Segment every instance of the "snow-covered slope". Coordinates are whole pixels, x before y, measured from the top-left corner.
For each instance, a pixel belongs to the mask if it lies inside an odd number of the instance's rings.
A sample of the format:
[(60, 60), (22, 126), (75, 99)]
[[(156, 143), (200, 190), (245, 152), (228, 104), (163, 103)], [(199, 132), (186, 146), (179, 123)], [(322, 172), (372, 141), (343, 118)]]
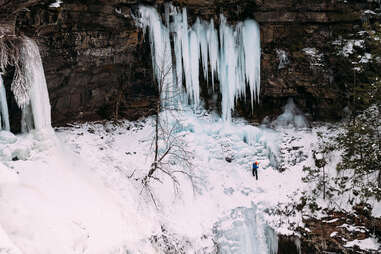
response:
[[(312, 165), (311, 151), (316, 145), (316, 131), (324, 131), (325, 127), (299, 130), (284, 128), (275, 130), (247, 125), (244, 121), (237, 120), (233, 123), (222, 122), (219, 117), (203, 112), (184, 111), (179, 115), (181, 126), (179, 133), (187, 143), (192, 167), (184, 174), (177, 174), (179, 185), (178, 192), (173, 187), (173, 181), (164, 174), (154, 174), (161, 181), (150, 181), (151, 193), (144, 189), (140, 180), (147, 174), (153, 159), (151, 149), (153, 126), (150, 118), (136, 122), (104, 123), (88, 123), (57, 129), (55, 134), (35, 132), (17, 138), (6, 132), (0, 132), (0, 149), (7, 152), (1, 157), (0, 172), (0, 248), (11, 253), (37, 254), (106, 253), (204, 253), (214, 253), (218, 248), (225, 253), (276, 253), (277, 241), (274, 232), (291, 233), (286, 226), (285, 220), (301, 225), (301, 218), (268, 213), (279, 203), (286, 203), (301, 196), (300, 191), (309, 188), (301, 180), (304, 165)], [(252, 176), (251, 165), (254, 160), (260, 160), (259, 181)], [(288, 169), (281, 173), (275, 167), (285, 165)]]
[[(1, 235), (7, 234), (1, 238), (0, 248), (12, 248), (11, 241), (23, 253), (106, 253), (112, 249), (120, 246), (129, 239), (132, 219), (124, 212), (119, 203), (118, 197), (114, 195), (96, 178), (88, 171), (87, 167), (74, 157), (60, 150), (61, 145), (55, 140), (54, 136), (44, 136), (49, 140), (36, 140), (35, 133), (21, 139), (36, 143), (30, 150), (31, 154), (28, 160), (8, 161), (0, 164), (0, 215)], [(51, 147), (41, 147), (41, 143), (51, 143)], [(18, 146), (25, 147), (20, 138)], [(10, 146), (11, 150), (20, 148)], [(13, 248), (16, 254), (16, 248)]]
[[(247, 126), (243, 123), (229, 124), (220, 121), (212, 116), (197, 116), (190, 112), (183, 115), (183, 134), (191, 151), (193, 185), (186, 175), (179, 174), (180, 192), (174, 192), (171, 180), (157, 174), (163, 183), (152, 182), (152, 191), (158, 209), (148, 194), (142, 188), (140, 178), (146, 174), (152, 159), (150, 150), (152, 127), (149, 120), (133, 123), (125, 122), (119, 126), (111, 124), (86, 124), (57, 130), (58, 140), (54, 134), (34, 131), (27, 135), (16, 137), (7, 132), (2, 132), (2, 162), (0, 170), (0, 223), (2, 230), (1, 246), (9, 246), (17, 254), (17, 248), (23, 253), (117, 253), (125, 249), (138, 253), (154, 253), (164, 251), (161, 243), (153, 241), (153, 236), (171, 235), (186, 252), (210, 253), (215, 247), (215, 239), (231, 253), (248, 252), (260, 248), (262, 254), (276, 249), (276, 238), (263, 217), (263, 209), (278, 202), (270, 197), (285, 198), (289, 190), (282, 190), (284, 183), (278, 172), (273, 170), (268, 155), (272, 148), (266, 144), (266, 132), (274, 139), (278, 134), (272, 131)], [(251, 162), (258, 158), (262, 166), (258, 182), (251, 175)], [(251, 239), (246, 233), (237, 236), (236, 232), (253, 232), (259, 237)], [(232, 158), (232, 163), (226, 162), (226, 157)]]

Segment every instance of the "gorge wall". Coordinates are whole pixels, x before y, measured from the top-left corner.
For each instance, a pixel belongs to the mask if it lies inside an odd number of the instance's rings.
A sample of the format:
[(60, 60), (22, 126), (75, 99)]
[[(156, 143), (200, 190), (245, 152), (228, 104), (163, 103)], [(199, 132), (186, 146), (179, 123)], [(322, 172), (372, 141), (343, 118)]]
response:
[[(133, 119), (149, 114), (156, 101), (148, 39), (144, 40), (142, 31), (135, 25), (134, 17), (138, 4), (154, 5), (164, 13), (164, 1), (147, 0), (143, 1), (131, 0), (64, 0), (60, 8), (49, 7), (53, 1), (20, 0), (12, 1), (0, 0), (0, 36), (26, 35), (36, 40), (40, 48), (44, 66), (50, 95), (53, 123), (57, 125), (78, 120), (93, 120), (117, 117)], [(295, 102), (310, 118), (315, 120), (340, 118), (347, 101), (342, 90), (352, 81), (347, 77), (343, 77), (343, 71), (348, 71), (352, 75), (351, 69), (339, 55), (333, 42), (361, 27), (365, 14), (364, 10), (378, 8), (378, 1), (300, 0), (177, 0), (171, 1), (175, 6), (187, 7), (190, 24), (198, 17), (208, 20), (212, 18), (218, 23), (220, 13), (224, 14), (231, 24), (249, 18), (255, 19), (261, 26), (262, 61), (261, 66), (261, 101), (252, 113), (248, 101), (241, 100), (237, 108), (237, 115), (243, 115), (250, 120), (260, 121), (266, 115), (274, 115), (280, 112), (288, 97), (294, 97)], [(11, 85), (12, 68), (4, 77), (6, 85)], [(210, 94), (204, 86), (204, 97), (209, 98)], [(10, 110), (17, 111), (15, 104)]]

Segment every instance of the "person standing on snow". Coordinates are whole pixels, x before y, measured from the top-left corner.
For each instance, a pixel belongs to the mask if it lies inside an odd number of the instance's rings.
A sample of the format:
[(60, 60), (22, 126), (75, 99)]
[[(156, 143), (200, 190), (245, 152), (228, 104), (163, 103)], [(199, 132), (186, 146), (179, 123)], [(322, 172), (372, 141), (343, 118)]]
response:
[(259, 165), (258, 161), (255, 161), (252, 166), (252, 172), (253, 176), (257, 177), (256, 178), (257, 181), (258, 179), (258, 171)]

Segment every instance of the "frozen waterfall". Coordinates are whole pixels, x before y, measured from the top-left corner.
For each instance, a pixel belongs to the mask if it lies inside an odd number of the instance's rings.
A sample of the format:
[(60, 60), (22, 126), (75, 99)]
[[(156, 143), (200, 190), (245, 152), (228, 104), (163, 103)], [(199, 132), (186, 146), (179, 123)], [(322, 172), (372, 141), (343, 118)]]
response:
[[(39, 49), (35, 41), (27, 37), (22, 37), (22, 42), (19, 49), (17, 49), (19, 55), (18, 62), (19, 69), (15, 73), (11, 88), (18, 106), (22, 112), (21, 127), (23, 134), (33, 129), (39, 130), (49, 128), (51, 128), (50, 104), (45, 76)], [(5, 85), (0, 74), (0, 129), (10, 130), (8, 107), (6, 97)]]
[[(173, 6), (167, 6), (165, 24), (156, 10), (151, 7), (141, 6), (139, 10), (140, 16), (138, 23), (144, 31), (148, 30), (155, 78), (159, 85), (168, 91), (166, 96), (173, 95), (173, 91), (183, 91), (182, 84), (185, 80), (186, 99), (196, 107), (200, 104), (199, 64), (201, 63), (204, 77), (214, 87), (214, 82), (218, 79), (222, 98), (222, 116), (224, 120), (230, 120), (232, 111), (239, 97), (246, 97), (246, 88), (249, 87), (252, 108), (259, 98), (260, 88), (260, 33), (258, 24), (253, 20), (247, 20), (238, 24), (234, 27), (228, 25), (224, 16), (220, 17), (221, 23), (218, 31), (215, 27), (213, 19), (209, 22), (197, 19), (193, 26), (188, 25), (187, 9), (181, 11)], [(173, 42), (173, 54), (172, 56), (171, 37)]]
[(29, 92), (30, 102), (22, 110), (22, 124), (24, 131), (28, 131), (33, 128), (38, 130), (51, 127), (50, 105), (46, 81), (44, 71), (38, 46), (33, 40), (25, 37), (21, 51), (22, 57), (24, 60), (25, 79), (30, 83), (30, 88)]
[(278, 251), (278, 238), (274, 230), (264, 223), (262, 217), (257, 212), (256, 206), (253, 203), (251, 208), (241, 207), (231, 210), (230, 214), (221, 219), (214, 226), (214, 232), (216, 237), (216, 241), (219, 245), (219, 253), (233, 254), (248, 253), (261, 253), (276, 254)]
[(4, 83), (1, 74), (0, 76), (0, 130), (5, 130), (9, 131), (10, 129), (9, 118), (8, 111), (8, 107), (7, 103), (6, 94)]

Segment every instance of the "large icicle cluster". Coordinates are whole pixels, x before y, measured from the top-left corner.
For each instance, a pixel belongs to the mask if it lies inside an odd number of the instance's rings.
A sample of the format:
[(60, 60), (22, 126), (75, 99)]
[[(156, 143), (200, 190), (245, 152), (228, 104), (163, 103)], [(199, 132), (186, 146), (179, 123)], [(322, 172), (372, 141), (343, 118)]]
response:
[[(230, 120), (232, 111), (238, 98), (246, 95), (246, 86), (249, 86), (252, 108), (254, 101), (258, 101), (260, 90), (260, 34), (258, 24), (252, 20), (247, 20), (238, 24), (234, 28), (228, 25), (224, 16), (220, 17), (221, 23), (218, 31), (215, 27), (213, 20), (208, 22), (198, 19), (190, 28), (188, 21), (187, 12), (185, 8), (180, 11), (171, 5), (167, 6), (164, 24), (157, 11), (153, 7), (140, 6), (140, 16), (138, 23), (143, 27), (144, 31), (148, 30), (151, 45), (152, 61), (154, 68), (154, 75), (159, 85), (164, 84), (164, 90), (176, 84), (176, 91), (182, 91), (183, 79), (185, 83), (187, 99), (196, 107), (200, 104), (199, 67), (201, 61), (205, 80), (210, 81), (214, 87), (215, 78), (219, 81), (222, 98), (222, 115), (225, 120)], [(168, 73), (163, 79), (163, 75), (172, 66), (172, 73)], [(174, 54), (172, 58), (171, 35), (173, 40), (173, 49)], [(173, 95), (173, 87), (168, 92)]]

